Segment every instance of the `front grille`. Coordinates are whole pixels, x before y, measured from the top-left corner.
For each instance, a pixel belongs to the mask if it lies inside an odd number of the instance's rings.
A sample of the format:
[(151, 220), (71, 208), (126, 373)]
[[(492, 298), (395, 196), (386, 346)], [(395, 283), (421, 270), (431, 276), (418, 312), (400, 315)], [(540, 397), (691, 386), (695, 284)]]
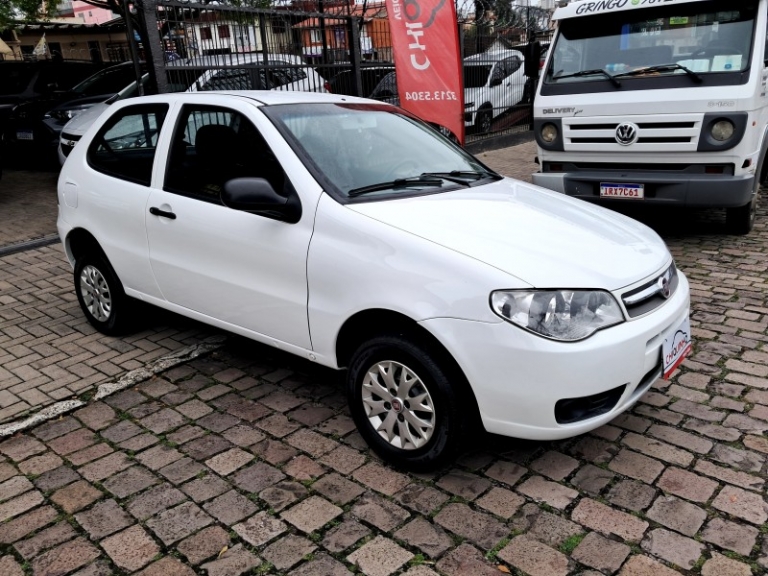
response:
[[(669, 137), (640, 137), (636, 142), (640, 144), (646, 143), (686, 143), (691, 141), (691, 137), (681, 137), (671, 136)], [(615, 137), (600, 137), (586, 138), (572, 137), (571, 142), (575, 144), (594, 144), (599, 143), (612, 144), (616, 143)]]
[(558, 424), (568, 424), (577, 422), (598, 416), (607, 413), (615, 407), (624, 392), (626, 385), (622, 385), (611, 390), (597, 394), (578, 398), (562, 399), (557, 402), (555, 406), (555, 417)]
[[(597, 149), (609, 151), (660, 151), (668, 150), (683, 151), (696, 151), (701, 130), (702, 114), (659, 114), (648, 116), (618, 116), (591, 118), (578, 116), (563, 118), (563, 142), (566, 150), (576, 151), (583, 150), (595, 151)], [(637, 128), (637, 140), (625, 147), (616, 140), (617, 128), (626, 122), (634, 124)]]
[(70, 154), (77, 142), (82, 137), (79, 135), (75, 135), (66, 133), (62, 133), (61, 138), (60, 145), (62, 153), (66, 158)]
[[(693, 122), (638, 122), (637, 125), (640, 129), (676, 129), (693, 128), (696, 124)], [(575, 131), (582, 130), (615, 130), (619, 123), (612, 123), (575, 124), (570, 125), (570, 129)]]
[(666, 302), (675, 293), (679, 283), (679, 278), (674, 261), (668, 269), (655, 278), (632, 290), (622, 294), (622, 301), (631, 319), (648, 313), (654, 310)]

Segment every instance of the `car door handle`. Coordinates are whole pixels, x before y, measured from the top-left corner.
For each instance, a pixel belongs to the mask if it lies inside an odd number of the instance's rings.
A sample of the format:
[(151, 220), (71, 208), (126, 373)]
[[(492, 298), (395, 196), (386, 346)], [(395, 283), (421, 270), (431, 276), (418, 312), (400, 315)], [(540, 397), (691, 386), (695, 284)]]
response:
[(153, 215), (162, 217), (167, 218), (172, 220), (176, 219), (175, 213), (169, 211), (165, 211), (160, 209), (156, 207), (150, 207), (149, 212)]

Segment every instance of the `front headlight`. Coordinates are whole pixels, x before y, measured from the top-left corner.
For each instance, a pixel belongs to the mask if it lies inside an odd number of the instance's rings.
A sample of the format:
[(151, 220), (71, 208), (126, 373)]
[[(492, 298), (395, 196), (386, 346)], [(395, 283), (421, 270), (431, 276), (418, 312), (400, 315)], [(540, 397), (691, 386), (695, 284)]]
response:
[(735, 129), (734, 124), (726, 119), (716, 122), (712, 127), (711, 134), (714, 139), (720, 142), (724, 142), (732, 137)]
[(44, 118), (48, 119), (52, 118), (65, 123), (92, 106), (93, 105), (82, 105), (71, 108), (50, 111), (44, 115)]
[(490, 301), (493, 311), (502, 318), (522, 328), (544, 337), (562, 341), (575, 341), (585, 339), (601, 329), (618, 324), (624, 321), (622, 312), (614, 297), (609, 292), (599, 291), (569, 290), (511, 290), (492, 292)]
[(547, 144), (554, 142), (558, 135), (557, 127), (554, 124), (549, 123), (542, 125), (541, 132), (541, 137)]

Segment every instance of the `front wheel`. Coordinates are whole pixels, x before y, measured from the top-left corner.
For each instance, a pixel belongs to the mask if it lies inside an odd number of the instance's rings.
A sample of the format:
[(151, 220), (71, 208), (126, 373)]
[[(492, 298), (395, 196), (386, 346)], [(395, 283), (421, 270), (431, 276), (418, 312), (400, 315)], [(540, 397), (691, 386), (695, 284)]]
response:
[(482, 134), (486, 134), (491, 131), (492, 121), (493, 119), (491, 110), (487, 109), (483, 109), (478, 112), (476, 120), (475, 125), (477, 132)]
[(756, 218), (757, 208), (759, 193), (759, 184), (758, 184), (750, 202), (744, 206), (726, 209), (726, 226), (730, 234), (743, 235), (748, 234), (753, 228)]
[(462, 412), (459, 391), (465, 383), (448, 372), (439, 356), (428, 349), (402, 336), (381, 336), (366, 342), (354, 353), (348, 373), (349, 402), (351, 413), (359, 431), (371, 448), (392, 464), (415, 471), (431, 470), (440, 467), (454, 456), (469, 420)]
[(122, 285), (106, 258), (99, 254), (87, 253), (77, 259), (74, 271), (74, 280), (77, 297), (80, 305), (88, 321), (100, 332), (110, 335), (122, 334), (129, 327), (131, 314), (129, 298), (125, 295)]

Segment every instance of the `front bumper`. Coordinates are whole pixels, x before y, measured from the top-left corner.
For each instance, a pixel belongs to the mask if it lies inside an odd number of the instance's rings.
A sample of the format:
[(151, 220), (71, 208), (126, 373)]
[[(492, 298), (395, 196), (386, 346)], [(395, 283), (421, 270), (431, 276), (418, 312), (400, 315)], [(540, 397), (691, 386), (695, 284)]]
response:
[[(680, 283), (674, 294), (666, 303), (649, 314), (599, 332), (584, 341), (568, 343), (557, 342), (536, 336), (506, 322), (486, 323), (447, 318), (432, 319), (423, 322), (424, 326), (441, 341), (462, 368), (475, 394), (483, 424), (488, 432), (519, 438), (537, 440), (554, 440), (579, 435), (605, 424), (633, 405), (661, 374), (661, 348), (663, 341), (673, 333), (689, 313), (689, 291), (687, 279), (679, 272)], [(599, 415), (568, 423), (559, 423), (555, 413), (559, 401), (588, 397), (603, 397), (619, 388), (608, 410)]]
[[(615, 202), (663, 205), (674, 205), (690, 207), (740, 207), (750, 202), (754, 190), (755, 176), (751, 174), (740, 175), (670, 174), (655, 172), (634, 171), (629, 170), (620, 172), (614, 171), (606, 172), (594, 171), (533, 173), (533, 184), (585, 200), (609, 203)], [(600, 182), (643, 184), (645, 189), (645, 199), (638, 201), (600, 198)]]

